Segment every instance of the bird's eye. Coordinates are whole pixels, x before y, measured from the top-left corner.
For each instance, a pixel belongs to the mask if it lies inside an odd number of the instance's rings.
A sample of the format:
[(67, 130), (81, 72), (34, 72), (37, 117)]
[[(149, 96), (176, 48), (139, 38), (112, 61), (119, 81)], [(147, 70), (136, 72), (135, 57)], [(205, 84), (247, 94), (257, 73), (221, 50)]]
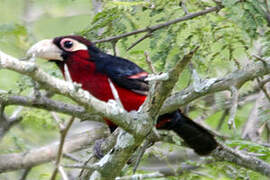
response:
[(72, 48), (73, 46), (73, 42), (71, 41), (65, 41), (63, 44), (64, 47), (68, 49)]
[(64, 51), (69, 52), (74, 52), (80, 50), (87, 50), (87, 46), (81, 43), (75, 39), (69, 38), (65, 38), (61, 40), (59, 44), (59, 48), (60, 46)]

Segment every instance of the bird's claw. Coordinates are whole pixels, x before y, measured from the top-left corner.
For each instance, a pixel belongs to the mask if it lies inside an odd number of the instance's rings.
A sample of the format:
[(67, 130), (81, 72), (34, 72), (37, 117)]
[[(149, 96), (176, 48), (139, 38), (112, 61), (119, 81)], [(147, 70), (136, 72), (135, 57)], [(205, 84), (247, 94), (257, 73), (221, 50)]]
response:
[(93, 149), (94, 155), (99, 159), (101, 159), (104, 155), (101, 149), (102, 144), (104, 141), (104, 139), (98, 139), (97, 141), (96, 139)]

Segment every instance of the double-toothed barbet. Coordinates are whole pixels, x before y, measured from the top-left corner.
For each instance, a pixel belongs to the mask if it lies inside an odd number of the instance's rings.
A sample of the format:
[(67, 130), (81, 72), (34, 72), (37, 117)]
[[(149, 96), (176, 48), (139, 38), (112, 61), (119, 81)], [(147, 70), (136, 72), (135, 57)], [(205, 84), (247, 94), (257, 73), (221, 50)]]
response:
[[(80, 36), (69, 35), (71, 36), (64, 36), (43, 40), (37, 43), (30, 48), (28, 52), (28, 55), (35, 54), (35, 56), (55, 62), (64, 75), (65, 71), (64, 65), (67, 65), (72, 81), (81, 84), (83, 89), (87, 91), (97, 98), (106, 102), (109, 100), (114, 98), (110, 84), (112, 82), (117, 91), (122, 104), (127, 111), (138, 110), (145, 100), (149, 89), (149, 86), (146, 80), (148, 73), (134, 63), (126, 59), (108, 54), (103, 52), (99, 49), (90, 41)], [(217, 143), (212, 134), (202, 127), (194, 122), (178, 110), (162, 115), (157, 119), (156, 128), (162, 130), (171, 130), (177, 133), (185, 142), (189, 146), (199, 155), (206, 155), (208, 154), (217, 147)], [(112, 133), (117, 126), (108, 119), (104, 118)]]

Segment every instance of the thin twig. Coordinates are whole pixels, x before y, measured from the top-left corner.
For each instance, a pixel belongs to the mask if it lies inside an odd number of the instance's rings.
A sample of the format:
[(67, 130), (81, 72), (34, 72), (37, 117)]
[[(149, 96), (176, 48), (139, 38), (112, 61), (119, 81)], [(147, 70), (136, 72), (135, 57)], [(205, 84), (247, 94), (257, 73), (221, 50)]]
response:
[(251, 55), (256, 58), (256, 59), (260, 61), (265, 65), (267, 61), (267, 60), (260, 56), (256, 54)]
[(268, 0), (264, 0), (265, 4), (266, 5), (260, 4), (259, 5), (259, 6), (261, 9), (264, 15), (265, 20), (266, 19), (268, 27), (270, 24), (270, 13), (268, 12), (270, 12), (268, 4)]
[(267, 79), (260, 80), (260, 84), (258, 85), (259, 87), (263, 86), (267, 83), (270, 82), (270, 78), (265, 78)]
[(260, 82), (262, 81), (258, 78), (256, 78), (258, 85), (261, 89), (263, 92), (265, 96), (268, 100), (270, 103), (270, 97), (269, 93), (268, 93), (266, 88), (263, 83)]
[[(19, 106), (16, 110), (15, 109), (10, 117), (9, 116), (10, 121), (15, 121), (21, 118), (21, 116), (19, 116), (22, 111), (24, 108), (23, 106)], [(41, 95), (39, 91), (37, 92), (36, 93), (37, 89), (34, 88), (38, 88), (36, 87), (33, 88), (35, 89), (28, 95), (30, 96), (34, 96), (35, 100), (36, 99), (41, 97)], [(34, 83), (34, 85), (37, 84), (39, 83)]]
[(14, 125), (18, 123), (22, 120), (22, 116), (20, 114), (24, 107), (20, 106), (16, 109), (14, 111), (10, 117), (6, 116), (5, 111), (4, 113), (6, 104), (5, 103), (0, 101), (0, 139), (4, 136), (7, 131)]
[(6, 118), (4, 113), (5, 109), (5, 104), (4, 103), (0, 103), (0, 121), (3, 120), (1, 121), (6, 121)]
[(97, 166), (93, 165), (89, 166), (91, 165), (79, 164), (73, 164), (71, 165), (64, 165), (62, 166), (67, 168), (82, 169), (91, 169), (89, 170), (97, 169)]
[(136, 158), (133, 170), (133, 174), (135, 174), (141, 160), (144, 154), (147, 149), (147, 148), (151, 147), (154, 143), (153, 141), (148, 141), (150, 140), (146, 139), (142, 147), (139, 149), (138, 154)]
[(35, 82), (37, 81), (32, 80), (33, 86), (33, 94), (36, 99), (40, 98), (41, 96), (40, 90), (40, 86), (39, 83)]
[(61, 175), (62, 179), (63, 180), (69, 180), (69, 179), (65, 171), (64, 172), (64, 168), (60, 165), (59, 164), (58, 170)]
[(218, 11), (223, 8), (221, 5), (217, 5), (219, 6), (212, 7), (198, 12), (192, 13), (189, 14), (183, 17), (178, 18), (174, 20), (173, 20), (163, 23), (149, 27), (126, 33), (119, 35), (103, 39), (99, 40), (96, 40), (92, 42), (95, 43), (100, 43), (112, 41), (121, 39), (122, 38), (129, 37), (127, 36), (135, 35), (140, 33), (149, 32), (149, 28), (153, 32), (159, 29), (164, 28), (173, 24), (174, 24), (187, 20), (192, 19), (196, 17), (204, 15), (209, 13)]
[(141, 179), (139, 180), (150, 178), (156, 178), (154, 179), (158, 178), (162, 178), (166, 176), (165, 175), (159, 172), (153, 172), (155, 173), (143, 174), (135, 174), (130, 176), (118, 177), (117, 176), (116, 180), (130, 180)]
[[(83, 166), (87, 166), (87, 165), (90, 161), (92, 159), (97, 157), (93, 154), (95, 153), (91, 153), (90, 155), (84, 163), (83, 161)], [(85, 168), (81, 168), (83, 169), (80, 171), (79, 177), (81, 177), (83, 175)]]
[(254, 104), (249, 114), (249, 116), (242, 129), (242, 133), (241, 137), (244, 139), (250, 139), (250, 140), (255, 142), (259, 140), (259, 136), (258, 132), (260, 128), (259, 127), (260, 122), (259, 119), (260, 113), (259, 109), (263, 106), (265, 97), (264, 96), (263, 91), (259, 92), (257, 96)]
[(113, 53), (115, 57), (117, 55), (116, 46), (116, 45), (118, 41), (116, 40), (117, 41), (112, 41)]
[[(40, 86), (38, 82), (37, 82), (32, 79), (31, 81), (33, 85), (33, 93), (32, 91), (31, 96), (33, 95), (36, 99), (40, 98), (41, 96), (40, 90)], [(29, 62), (35, 63), (36, 61), (36, 55), (34, 54), (26, 60), (30, 61)]]
[(268, 124), (266, 124), (266, 142), (269, 143), (270, 137), (270, 129)]
[(136, 41), (129, 47), (126, 49), (128, 51), (134, 47), (138, 44), (152, 35), (152, 31), (150, 30), (149, 32), (142, 37)]
[(59, 129), (62, 130), (66, 127), (65, 126), (61, 121), (61, 120), (58, 115), (54, 112), (51, 112), (51, 114), (53, 118), (56, 122), (58, 126)]
[[(91, 175), (89, 179), (92, 180), (101, 180), (101, 173), (99, 171), (95, 170)], [(102, 179), (104, 179), (103, 177)]]
[(260, 145), (265, 147), (270, 148), (270, 144), (268, 143), (257, 143)]
[(230, 110), (230, 115), (228, 121), (228, 125), (231, 130), (232, 126), (235, 130), (236, 129), (235, 122), (235, 117), (238, 105), (238, 96), (239, 98), (238, 89), (234, 86), (233, 86), (230, 88), (231, 92), (232, 100), (232, 104)]
[(72, 154), (70, 153), (63, 153), (63, 157), (64, 157), (71, 160), (79, 163), (80, 161), (81, 163), (81, 160)]
[(225, 119), (229, 112), (229, 110), (227, 107), (223, 112), (222, 116), (221, 117), (218, 122), (218, 124), (216, 128), (216, 129), (218, 132), (221, 128), (225, 120)]
[(268, 4), (268, 0), (264, 0), (265, 5), (267, 13), (270, 14), (270, 9)]
[(61, 129), (60, 127), (60, 135), (61, 133), (60, 143), (59, 147), (56, 161), (55, 166), (55, 168), (52, 174), (51, 179), (51, 180), (55, 180), (58, 170), (59, 172), (59, 167), (60, 163), (63, 153), (63, 149), (65, 141), (66, 136), (75, 118), (74, 115), (68, 122), (65, 128)]
[(259, 127), (258, 127), (256, 132), (258, 135), (258, 136), (262, 138), (262, 135), (264, 131), (265, 128), (267, 132), (267, 122), (265, 122)]
[(189, 12), (185, 4), (186, 3), (185, 0), (184, 0), (180, 2), (180, 5), (185, 13), (186, 16), (187, 14), (188, 16)]
[(200, 165), (191, 165), (187, 163), (181, 163), (177, 169), (173, 169), (165, 167), (158, 168), (158, 171), (152, 173), (138, 174), (131, 175), (119, 177), (115, 177), (117, 178), (114, 180), (132, 180), (139, 179), (137, 180), (149, 179), (165, 178), (169, 176), (179, 176), (186, 172), (191, 172), (196, 169), (200, 168), (202, 164), (208, 164), (213, 163), (216, 161), (214, 160), (209, 160), (207, 159), (205, 160), (200, 161), (202, 162), (196, 163)]
[(25, 169), (23, 173), (21, 178), (19, 179), (22, 180), (26, 180), (27, 176), (30, 172), (32, 168), (32, 167)]
[[(115, 144), (116, 142), (116, 140), (121, 130), (120, 128), (117, 128), (112, 134), (103, 141), (100, 147), (102, 150), (100, 151), (104, 154), (105, 154), (111, 150)], [(84, 165), (93, 164), (99, 160), (94, 153), (91, 153), (89, 157), (87, 159), (83, 164)], [(79, 175), (80, 178), (84, 178), (88, 177), (93, 173), (93, 169), (82, 169)]]
[(24, 108), (23, 106), (19, 106), (18, 108), (14, 110), (11, 116), (9, 117), (11, 121), (12, 121), (18, 118), (20, 113), (21, 113)]
[(150, 57), (148, 52), (146, 51), (145, 50), (144, 54), (146, 58), (145, 59), (151, 72), (151, 73), (156, 74), (156, 71), (152, 63), (152, 61)]

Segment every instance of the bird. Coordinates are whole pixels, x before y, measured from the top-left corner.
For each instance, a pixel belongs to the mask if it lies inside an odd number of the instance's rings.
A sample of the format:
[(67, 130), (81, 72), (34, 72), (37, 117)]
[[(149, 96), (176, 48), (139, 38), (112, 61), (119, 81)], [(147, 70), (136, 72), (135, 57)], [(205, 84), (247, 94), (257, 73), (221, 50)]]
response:
[[(70, 77), (72, 81), (81, 84), (82, 88), (98, 99), (105, 102), (114, 99), (114, 95), (112, 91), (112, 85), (116, 90), (124, 109), (129, 112), (138, 110), (146, 99), (149, 89), (149, 85), (146, 79), (149, 74), (142, 68), (133, 62), (124, 58), (108, 54), (96, 47), (94, 43), (84, 37), (76, 35), (69, 35), (65, 36), (61, 36), (50, 39), (44, 39), (31, 46), (27, 52), (27, 56), (33, 56), (44, 59), (57, 64), (63, 75), (65, 77), (65, 71), (68, 69)], [(217, 148), (218, 144), (213, 134), (197, 123), (196, 123), (177, 109), (175, 111), (161, 115), (157, 118), (156, 127), (159, 130), (171, 130), (173, 131), (184, 140), (185, 144), (194, 150), (199, 155), (209, 155), (213, 150)], [(106, 123), (112, 133), (118, 126), (108, 119), (108, 118), (104, 117)]]

